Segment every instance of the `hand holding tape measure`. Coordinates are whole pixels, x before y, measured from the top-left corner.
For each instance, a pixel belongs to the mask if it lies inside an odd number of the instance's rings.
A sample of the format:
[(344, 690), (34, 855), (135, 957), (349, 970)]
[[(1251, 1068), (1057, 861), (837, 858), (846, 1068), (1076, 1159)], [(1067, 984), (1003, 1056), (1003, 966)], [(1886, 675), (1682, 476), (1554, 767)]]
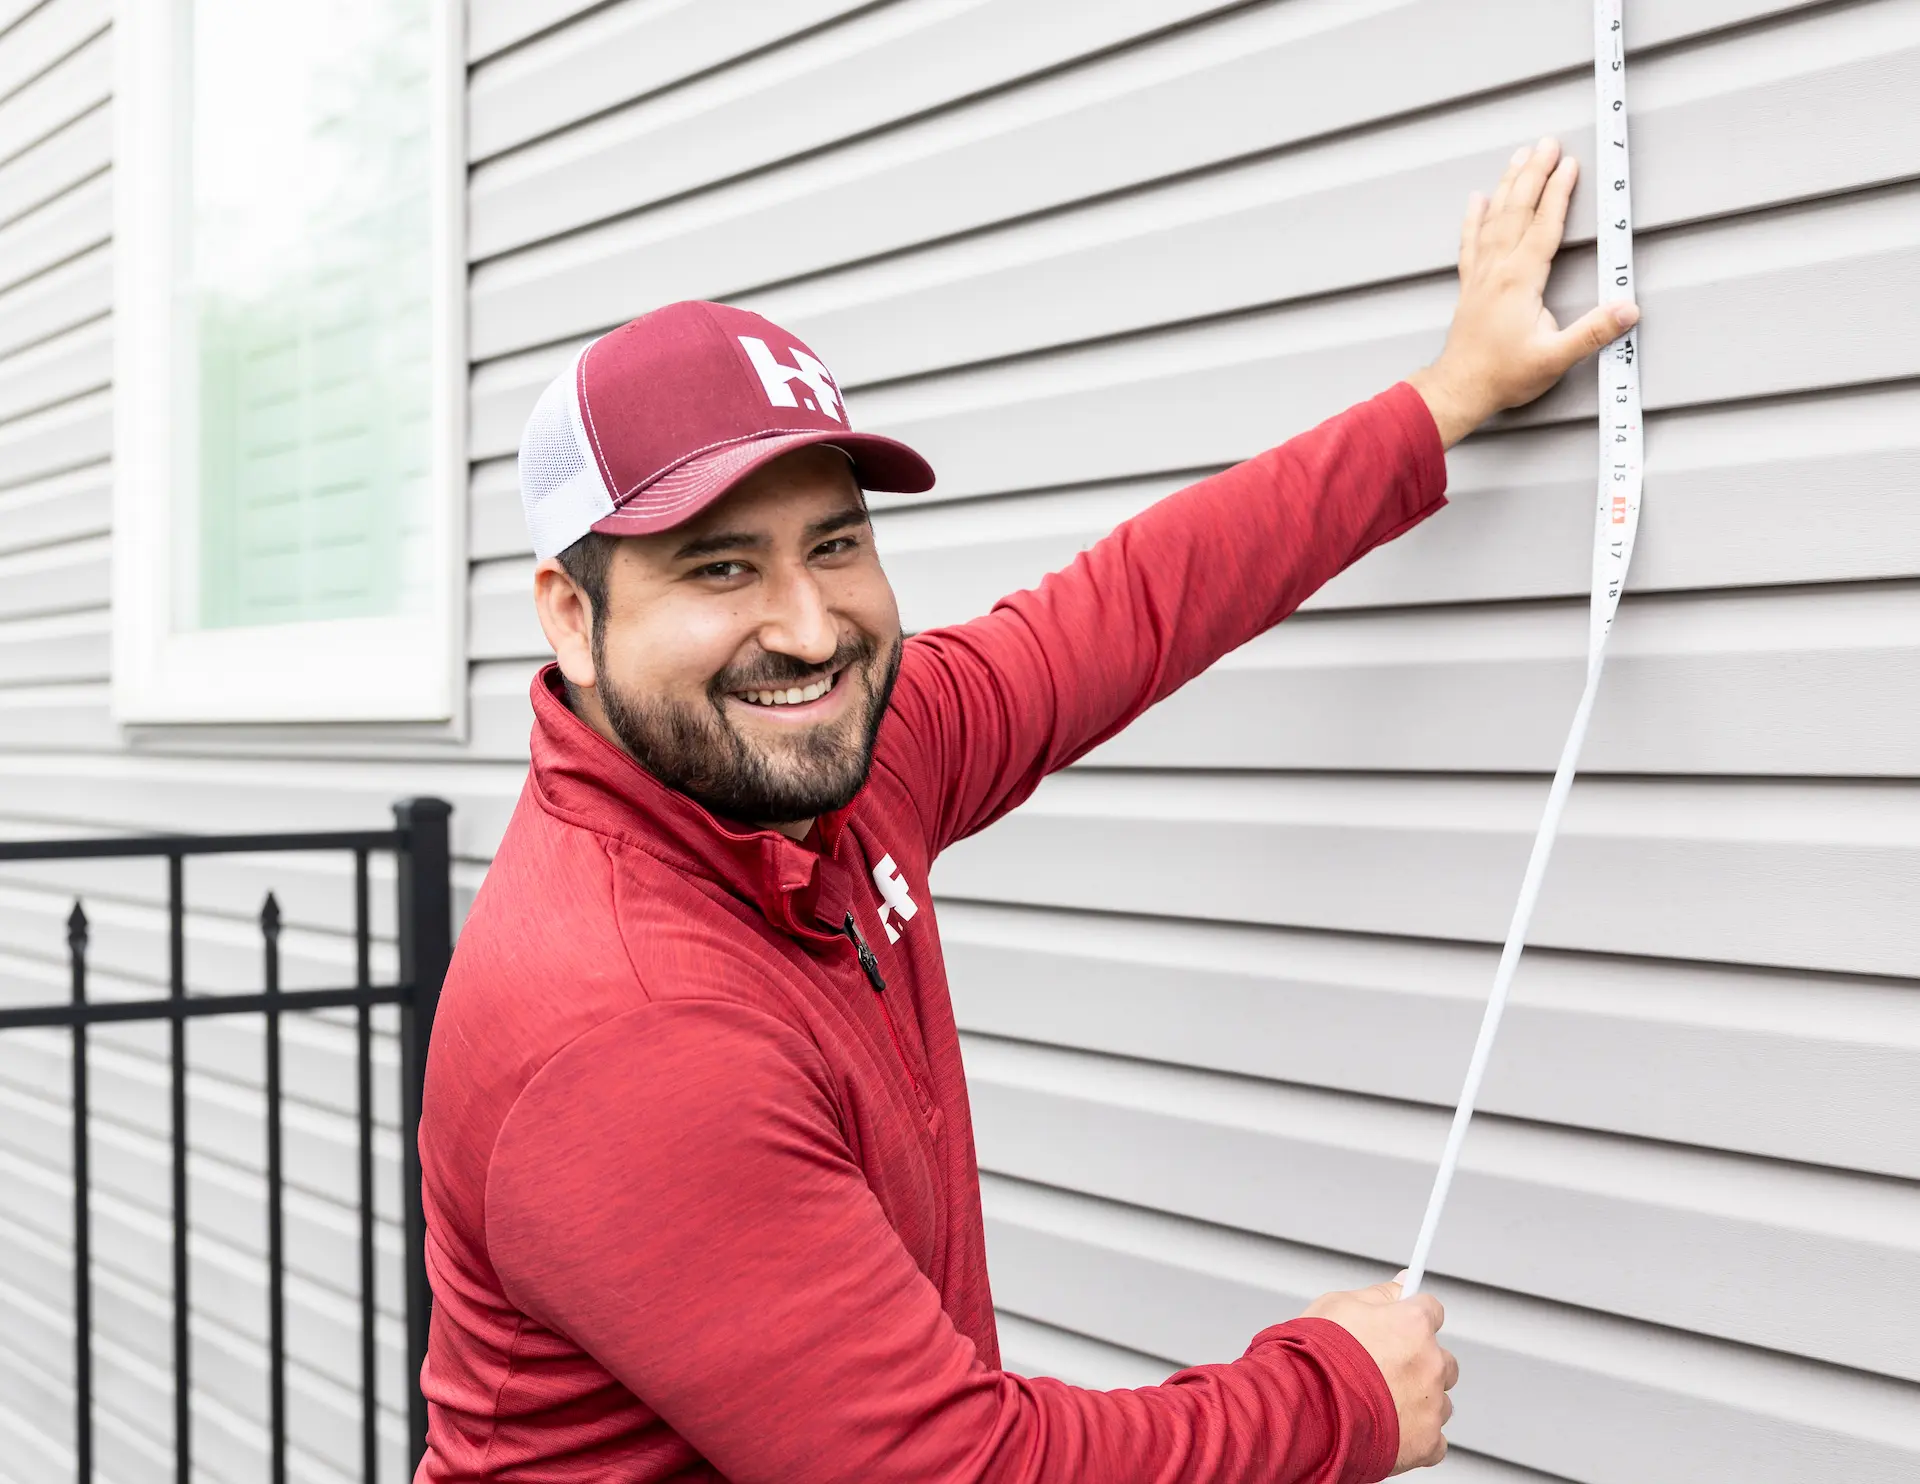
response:
[[(1601, 352), (1598, 365), (1600, 460), (1592, 558), (1589, 636), (1585, 684), (1549, 790), (1467, 1072), (1401, 1291), (1407, 1297), (1418, 1293), (1424, 1281), (1435, 1235), (1444, 1209), (1572, 782), (1599, 686), (1607, 641), (1629, 566), (1639, 516), (1643, 457), (1643, 425), (1636, 331), (1630, 328)], [(1623, 0), (1595, 0), (1596, 160), (1594, 164), (1600, 313), (1633, 299), (1632, 228), (1626, 111)], [(1469, 268), (1463, 253), (1463, 282)]]

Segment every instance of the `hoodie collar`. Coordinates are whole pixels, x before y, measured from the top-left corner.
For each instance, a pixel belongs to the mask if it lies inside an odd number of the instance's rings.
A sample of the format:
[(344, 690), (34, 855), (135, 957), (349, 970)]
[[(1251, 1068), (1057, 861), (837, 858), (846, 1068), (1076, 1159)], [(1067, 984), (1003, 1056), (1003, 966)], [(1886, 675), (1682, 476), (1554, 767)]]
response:
[(564, 698), (564, 683), (555, 664), (549, 663), (534, 677), (531, 785), (541, 808), (562, 821), (637, 848), (686, 874), (706, 878), (758, 908), (774, 926), (791, 935), (827, 939), (836, 935), (817, 915), (820, 862), (837, 851), (853, 806), (819, 817), (808, 839), (818, 841), (818, 850), (771, 829), (756, 829), (721, 820), (697, 802), (666, 785), (571, 711)]

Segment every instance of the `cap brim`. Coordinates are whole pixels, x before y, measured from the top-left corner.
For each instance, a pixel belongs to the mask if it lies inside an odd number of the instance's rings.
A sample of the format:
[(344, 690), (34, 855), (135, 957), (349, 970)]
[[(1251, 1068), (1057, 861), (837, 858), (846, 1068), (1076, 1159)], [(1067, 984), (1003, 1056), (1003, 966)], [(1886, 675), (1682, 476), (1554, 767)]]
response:
[(933, 487), (935, 476), (929, 464), (905, 444), (878, 434), (820, 431), (771, 435), (734, 444), (697, 456), (670, 471), (590, 526), (593, 531), (618, 536), (638, 536), (668, 530), (692, 518), (761, 467), (784, 454), (808, 446), (827, 444), (843, 450), (853, 463), (855, 476), (863, 489), (899, 493), (920, 493)]

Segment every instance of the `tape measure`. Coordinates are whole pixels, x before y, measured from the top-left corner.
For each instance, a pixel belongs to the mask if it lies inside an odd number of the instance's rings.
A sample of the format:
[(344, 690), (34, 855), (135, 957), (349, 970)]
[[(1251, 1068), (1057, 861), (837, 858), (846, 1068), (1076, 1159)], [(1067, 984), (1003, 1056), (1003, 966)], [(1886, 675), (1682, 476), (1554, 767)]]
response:
[[(1591, 572), (1590, 620), (1585, 684), (1550, 787), (1467, 1072), (1403, 1286), (1404, 1295), (1416, 1294), (1424, 1281), (1434, 1239), (1445, 1206), (1573, 779), (1601, 680), (1607, 641), (1626, 580), (1639, 518), (1643, 473), (1643, 421), (1636, 326), (1601, 352), (1598, 363), (1600, 457)], [(1595, 0), (1596, 158), (1593, 163), (1597, 219), (1596, 238), (1600, 303), (1632, 299), (1634, 290), (1622, 0)]]

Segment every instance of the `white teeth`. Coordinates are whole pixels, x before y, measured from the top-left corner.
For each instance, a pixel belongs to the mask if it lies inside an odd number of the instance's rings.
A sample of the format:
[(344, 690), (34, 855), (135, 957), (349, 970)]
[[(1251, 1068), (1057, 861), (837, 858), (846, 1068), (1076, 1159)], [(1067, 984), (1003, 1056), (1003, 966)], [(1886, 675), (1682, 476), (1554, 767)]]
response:
[(777, 690), (761, 690), (739, 693), (742, 699), (763, 706), (773, 706), (801, 704), (815, 700), (833, 688), (835, 677), (831, 676), (802, 688), (788, 688)]

